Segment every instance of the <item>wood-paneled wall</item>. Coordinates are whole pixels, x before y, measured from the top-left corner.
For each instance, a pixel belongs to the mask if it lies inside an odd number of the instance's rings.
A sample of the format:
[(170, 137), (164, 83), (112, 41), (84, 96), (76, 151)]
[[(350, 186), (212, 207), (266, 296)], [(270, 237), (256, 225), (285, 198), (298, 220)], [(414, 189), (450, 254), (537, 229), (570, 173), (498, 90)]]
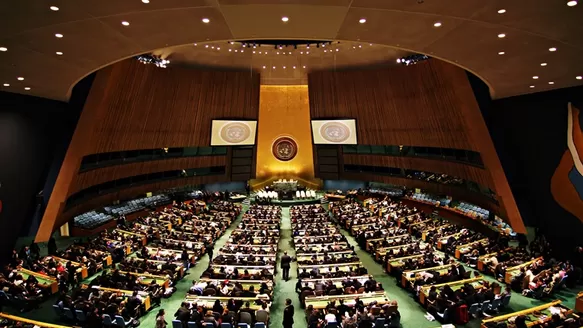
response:
[(88, 171), (78, 174), (70, 188), (70, 195), (89, 187), (110, 181), (133, 176), (140, 174), (146, 174), (166, 171), (217, 166), (227, 166), (227, 156), (201, 156), (199, 157), (194, 157), (159, 160), (119, 165)]
[(464, 71), (452, 65), (439, 61), (429, 60), (410, 66), (402, 66), (379, 69), (313, 72), (309, 74), (310, 107), (312, 119), (338, 117), (357, 118), (357, 134), (359, 144), (380, 145), (400, 145), (454, 148), (479, 151), (475, 144), (467, 134), (468, 128), (458, 105), (459, 100), (455, 90), (460, 79), (467, 81)]
[(438, 173), (451, 175), (475, 182), (483, 186), (490, 188), (494, 190), (493, 184), (488, 172), (484, 169), (477, 167), (460, 163), (435, 159), (430, 159), (410, 157), (405, 157), (357, 154), (344, 154), (343, 159), (345, 164), (368, 165), (375, 166), (403, 168)]
[[(356, 118), (357, 124), (358, 143), (372, 145), (399, 145), (449, 148), (478, 151), (481, 155), (486, 169), (484, 174), (470, 166), (466, 168), (446, 162), (442, 165), (448, 165), (447, 174), (463, 177), (492, 188), (498, 195), (502, 210), (515, 231), (524, 233), (525, 229), (521, 216), (507, 181), (465, 71), (458, 67), (439, 60), (430, 59), (411, 66), (402, 66), (383, 68), (311, 72), (308, 77), (311, 119), (340, 118)], [(403, 158), (401, 166), (422, 164), (420, 162), (412, 163)], [(446, 166), (431, 171), (445, 170)]]
[(418, 188), (429, 193), (437, 195), (445, 195), (450, 196), (457, 200), (466, 201), (482, 207), (500, 215), (504, 216), (505, 212), (494, 202), (486, 196), (476, 192), (471, 191), (461, 186), (448, 185), (436, 183), (432, 183), (420, 180), (411, 179), (396, 177), (356, 173), (344, 173), (341, 178), (345, 180), (374, 181), (399, 186), (405, 186), (410, 189)]
[[(177, 147), (210, 146), (211, 120), (224, 118), (241, 119), (257, 119), (259, 103), (259, 75), (251, 72), (208, 70), (198, 70), (181, 67), (158, 68), (153, 65), (144, 65), (132, 58), (101, 69), (97, 74), (63, 163), (36, 237), (36, 241), (47, 241), (54, 230), (68, 220), (69, 216), (60, 216), (66, 198), (73, 193), (94, 183), (110, 181), (120, 177), (174, 169), (178, 162), (160, 161), (100, 169), (92, 171), (77, 177), (82, 157), (90, 154), (129, 150)], [(195, 159), (196, 167), (207, 167), (216, 165), (217, 158), (213, 156)], [(208, 182), (225, 181), (226, 175), (208, 177)], [(100, 197), (104, 202), (91, 201), (93, 207), (107, 204), (111, 199)], [(156, 192), (156, 184), (147, 190)], [(227, 161), (227, 157), (223, 155), (222, 160)]]

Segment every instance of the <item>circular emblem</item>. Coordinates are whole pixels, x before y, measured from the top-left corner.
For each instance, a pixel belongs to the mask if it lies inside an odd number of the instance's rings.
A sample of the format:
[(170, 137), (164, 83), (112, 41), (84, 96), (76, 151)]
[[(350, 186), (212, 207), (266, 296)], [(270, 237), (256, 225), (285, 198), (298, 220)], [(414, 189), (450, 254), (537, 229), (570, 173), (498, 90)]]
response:
[(272, 153), (278, 160), (283, 161), (288, 161), (292, 159), (297, 155), (298, 147), (296, 141), (289, 137), (281, 137), (276, 139), (272, 147)]
[(339, 122), (330, 122), (323, 124), (320, 128), (320, 135), (326, 140), (332, 143), (340, 143), (346, 141), (350, 136), (350, 130), (348, 126), (343, 123)]
[(240, 122), (229, 122), (222, 127), (220, 131), (220, 137), (225, 141), (229, 143), (234, 143), (234, 144), (242, 142), (247, 139), (250, 135), (251, 131), (249, 127), (245, 124)]

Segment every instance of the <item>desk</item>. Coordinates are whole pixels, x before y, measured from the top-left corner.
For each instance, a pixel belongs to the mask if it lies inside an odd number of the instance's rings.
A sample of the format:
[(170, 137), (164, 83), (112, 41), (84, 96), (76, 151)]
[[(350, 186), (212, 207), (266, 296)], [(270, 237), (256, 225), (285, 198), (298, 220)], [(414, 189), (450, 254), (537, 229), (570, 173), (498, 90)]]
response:
[(124, 251), (127, 256), (133, 252), (132, 246), (123, 241), (114, 240), (112, 239), (104, 238), (103, 240), (105, 241), (108, 247), (124, 247)]
[[(175, 273), (180, 280), (184, 275), (185, 268), (184, 267), (184, 263), (181, 261), (170, 261), (173, 264), (175, 264), (177, 267), (175, 271)], [(157, 268), (160, 269), (162, 265), (167, 263), (168, 261), (153, 260), (149, 259), (144, 259), (136, 257), (135, 258), (131, 258), (132, 261), (144, 261), (155, 264), (159, 267)]]
[(578, 312), (583, 312), (583, 291), (581, 292), (579, 292), (576, 298), (575, 310)]
[(296, 261), (299, 262), (305, 261), (307, 260), (311, 260), (313, 256), (316, 256), (319, 261), (323, 258), (324, 254), (326, 254), (332, 257), (336, 257), (338, 255), (342, 256), (344, 254), (348, 255), (355, 254), (353, 250), (348, 250), (346, 251), (329, 252), (309, 253), (297, 253), (296, 256)]
[(310, 296), (305, 298), (305, 304), (306, 308), (310, 305), (312, 305), (314, 309), (323, 309), (327, 306), (329, 302), (343, 300), (345, 305), (352, 307), (354, 306), (356, 302), (355, 300), (357, 297), (363, 302), (365, 306), (375, 301), (381, 306), (390, 302), (384, 291), (379, 292), (368, 293), (358, 294), (336, 295), (326, 296)]
[(239, 270), (239, 274), (243, 274), (246, 270), (249, 274), (253, 275), (261, 273), (263, 269), (267, 269), (273, 276), (275, 272), (275, 269), (273, 265), (263, 266), (254, 266), (232, 265), (222, 265), (210, 264), (214, 274), (220, 273), (220, 268), (225, 268), (225, 271), (234, 270), (235, 268)]
[(478, 271), (483, 272), (487, 269), (485, 268), (486, 264), (485, 260), (486, 261), (491, 258), (498, 255), (498, 252), (493, 252), (495, 253), (491, 253), (483, 255), (478, 257), (477, 267)]
[(129, 231), (119, 229), (115, 229), (113, 232), (113, 233), (117, 233), (116, 232), (123, 235), (132, 236), (136, 236), (141, 238), (141, 242), (142, 246), (145, 246), (147, 244), (147, 240), (146, 235)]
[(540, 259), (543, 257), (539, 257), (516, 266), (512, 267), (506, 268), (505, 277), (505, 283), (510, 284), (512, 280), (512, 278), (520, 273), (520, 269), (526, 267)]
[(422, 286), (420, 291), (419, 298), (421, 304), (424, 305), (430, 289), (432, 287), (436, 287), (439, 291), (442, 287), (449, 286), (454, 292), (462, 287), (467, 283), (473, 286), (477, 290), (484, 288), (484, 277), (477, 277), (458, 281), (439, 284)]
[(54, 256), (48, 256), (44, 259), (48, 259), (52, 257), (54, 260), (64, 265), (64, 266), (69, 262), (74, 265), (78, 267), (77, 272), (81, 274), (81, 278), (84, 279), (88, 277), (88, 272), (87, 268), (84, 264), (72, 261)]
[(29, 324), (36, 326), (34, 327), (49, 328), (73, 328), (70, 326), (65, 326), (48, 323), (36, 321), (25, 318), (12, 315), (0, 312), (0, 318), (11, 320), (17, 322)]
[[(181, 256), (183, 251), (179, 250), (167, 249), (145, 246), (148, 251), (148, 255), (157, 254), (159, 253), (162, 256), (173, 256), (175, 262), (176, 261), (181, 261)], [(193, 265), (194, 264), (198, 258), (197, 259), (198, 254), (192, 251), (187, 251), (187, 252), (190, 256), (190, 261)]]
[(367, 240), (366, 245), (366, 249), (369, 253), (372, 252), (372, 243), (375, 242), (386, 240), (388, 242), (396, 241), (400, 241), (401, 239), (411, 237), (409, 234), (402, 234), (404, 235), (391, 236), (387, 237), (377, 238)]
[(249, 302), (251, 310), (258, 310), (262, 307), (254, 302), (257, 300), (269, 301), (269, 298), (251, 297), (234, 297), (228, 296), (224, 297), (216, 296), (205, 296), (191, 295), (187, 295), (185, 301), (186, 302), (192, 305), (197, 305), (202, 306), (206, 309), (212, 309), (216, 300), (218, 300), (225, 305), (231, 299), (239, 300), (243, 302)]
[[(550, 308), (559, 309), (564, 316), (568, 316), (573, 313), (573, 310), (567, 308), (561, 305), (561, 300), (555, 300), (555, 301), (542, 305), (516, 312), (505, 315), (499, 316), (492, 318), (483, 320), (481, 324), (481, 328), (487, 328), (486, 324), (491, 323), (499, 323), (504, 322), (508, 323), (508, 319), (518, 316), (523, 315), (528, 316), (534, 319), (536, 318), (538, 320), (527, 321), (527, 328), (536, 325), (540, 325), (551, 320), (551, 315)], [(537, 318), (533, 313), (537, 311), (541, 312), (541, 316)], [(511, 327), (510, 323), (508, 326)]]
[(325, 194), (325, 196), (328, 200), (332, 201), (336, 201), (343, 200), (347, 197), (343, 195), (329, 194)]
[(165, 276), (153, 275), (150, 274), (133, 272), (119, 271), (121, 274), (125, 274), (133, 276), (140, 278), (146, 278), (144, 279), (140, 279), (140, 284), (149, 286), (150, 284), (151, 286), (151, 281), (154, 280), (156, 284), (165, 288), (169, 288), (170, 284), (170, 280), (166, 277)]
[(57, 279), (46, 275), (35, 272), (22, 268), (18, 269), (18, 273), (22, 275), (25, 281), (29, 276), (34, 276), (38, 280), (38, 284), (41, 288), (45, 289), (50, 290), (51, 294), (55, 294), (58, 290), (58, 286)]
[(449, 226), (451, 226), (451, 224), (445, 224), (443, 225), (434, 227), (427, 229), (422, 232), (422, 237), (420, 238), (424, 241), (426, 241), (427, 235), (427, 233), (431, 231), (445, 228)]
[[(249, 290), (252, 285), (257, 293), (261, 287), (261, 284), (264, 283), (272, 290), (274, 284), (272, 280), (232, 280), (228, 279), (229, 285), (233, 285), (236, 283), (240, 283), (245, 290)], [(203, 282), (208, 284), (211, 283), (216, 286), (220, 286), (227, 279), (217, 279), (205, 278), (201, 278), (198, 282)]]
[[(398, 250), (405, 247), (410, 247), (417, 244), (415, 241), (415, 243), (411, 243), (394, 246), (388, 247), (382, 247), (377, 249), (375, 253), (375, 258), (378, 262), (379, 261), (386, 255), (386, 253), (391, 251)], [(422, 248), (423, 250), (426, 246)]]
[(488, 238), (484, 238), (467, 244), (457, 246), (455, 250), (455, 257), (456, 259), (460, 259), (462, 254), (468, 253), (472, 249), (474, 245), (481, 244), (485, 246), (489, 245), (489, 240)]
[(333, 264), (311, 265), (298, 265), (298, 273), (301, 270), (305, 269), (309, 272), (312, 268), (317, 268), (320, 273), (323, 273), (332, 272), (336, 267), (339, 268), (339, 271), (346, 272), (350, 272), (352, 267), (352, 269), (357, 268), (362, 266), (362, 262), (353, 262), (349, 263), (337, 263)]
[(448, 239), (452, 237), (456, 239), (462, 234), (462, 232), (458, 232), (458, 233), (451, 234), (444, 236), (440, 237), (438, 240), (437, 246), (435, 247), (439, 250), (442, 250), (443, 246), (443, 245), (447, 245), (447, 243)]
[[(433, 220), (434, 219), (427, 219), (425, 220), (413, 223), (408, 226), (408, 231), (411, 235), (412, 231), (412, 228), (417, 225), (425, 224)], [(401, 221), (400, 220), (399, 223), (399, 227), (401, 223)]]
[[(102, 291), (114, 293), (121, 294), (125, 297), (128, 298), (133, 295), (133, 291), (109, 288), (98, 286), (91, 286), (91, 288), (98, 289)], [(138, 294), (142, 299), (142, 303), (144, 306), (144, 310), (147, 311), (151, 308), (151, 302), (150, 297), (148, 293), (143, 291), (139, 291)], [(89, 286), (85, 285), (81, 286), (84, 288), (89, 288)]]
[(448, 264), (439, 266), (407, 271), (403, 272), (401, 281), (403, 288), (407, 288), (407, 287), (410, 283), (412, 281), (416, 279), (416, 274), (419, 273), (429, 271), (437, 271), (440, 275), (448, 272), (452, 265), (453, 264)]

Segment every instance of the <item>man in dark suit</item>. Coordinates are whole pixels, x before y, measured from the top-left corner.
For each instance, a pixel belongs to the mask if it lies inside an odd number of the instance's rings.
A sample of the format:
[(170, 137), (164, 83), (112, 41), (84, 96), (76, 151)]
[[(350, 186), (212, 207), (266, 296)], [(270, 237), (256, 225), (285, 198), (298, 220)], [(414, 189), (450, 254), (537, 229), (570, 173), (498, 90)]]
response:
[(285, 251), (284, 254), (281, 259), (281, 264), (283, 279), (287, 281), (290, 279), (289, 274), (290, 266), (292, 259), (287, 253), (287, 251)]
[(191, 316), (190, 310), (188, 308), (188, 304), (184, 302), (183, 302), (178, 310), (177, 310), (175, 314), (176, 320), (181, 321), (183, 326), (183, 327), (187, 327), (187, 324)]
[(286, 299), (286, 306), (284, 310), (283, 321), (283, 327), (286, 328), (292, 328), (294, 323), (294, 318), (293, 320), (294, 314), (294, 307), (292, 304), (292, 302), (290, 298)]

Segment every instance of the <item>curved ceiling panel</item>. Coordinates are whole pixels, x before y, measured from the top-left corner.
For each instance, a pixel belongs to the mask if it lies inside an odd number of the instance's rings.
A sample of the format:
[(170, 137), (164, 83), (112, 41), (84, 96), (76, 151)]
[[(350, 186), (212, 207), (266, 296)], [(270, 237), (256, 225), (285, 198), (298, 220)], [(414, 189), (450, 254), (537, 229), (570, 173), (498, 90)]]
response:
[[(454, 63), (476, 74), (489, 84), (493, 96), (498, 98), (583, 84), (577, 77), (583, 75), (583, 3), (569, 8), (566, 0), (416, 0), (284, 0), (92, 0), (80, 1), (52, 0), (0, 1), (0, 51), (0, 70), (0, 90), (28, 94), (66, 101), (73, 85), (84, 76), (110, 63), (138, 54), (184, 44), (243, 39), (308, 39), (350, 41), (380, 44), (408, 51), (422, 53)], [(290, 17), (288, 22), (282, 22), (282, 16)], [(209, 19), (210, 23), (202, 23), (203, 18)], [(54, 37), (58, 32), (63, 38)]]

